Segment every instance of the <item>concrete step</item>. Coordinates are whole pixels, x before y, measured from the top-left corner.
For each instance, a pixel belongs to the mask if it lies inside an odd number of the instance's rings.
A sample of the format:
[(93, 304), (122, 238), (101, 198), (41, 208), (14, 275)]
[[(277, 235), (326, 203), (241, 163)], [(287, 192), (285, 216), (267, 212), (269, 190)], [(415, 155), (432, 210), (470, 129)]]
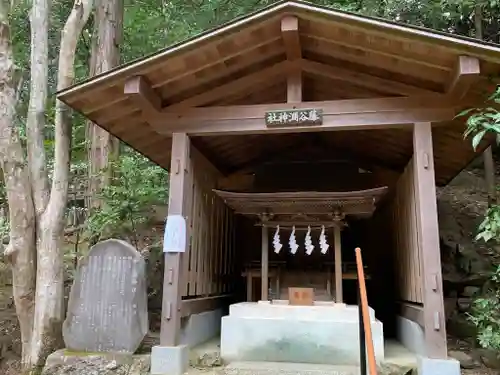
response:
[(360, 375), (359, 367), (353, 366), (347, 366), (325, 365), (300, 363), (278, 362), (245, 362), (233, 362), (218, 371), (218, 375)]

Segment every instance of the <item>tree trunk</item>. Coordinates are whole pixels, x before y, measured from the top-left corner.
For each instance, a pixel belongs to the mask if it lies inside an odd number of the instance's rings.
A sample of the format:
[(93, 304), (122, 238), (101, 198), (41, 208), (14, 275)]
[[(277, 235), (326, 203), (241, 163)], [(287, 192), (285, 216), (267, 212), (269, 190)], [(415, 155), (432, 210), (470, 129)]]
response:
[[(55, 161), (51, 192), (47, 207), (41, 217), (39, 225), (40, 239), (38, 246), (38, 260), (35, 316), (30, 355), (31, 365), (42, 366), (47, 356), (53, 351), (62, 346), (62, 324), (64, 317), (64, 303), (63, 251), (62, 244), (64, 225), (64, 217), (68, 190), (70, 159), (71, 125), (67, 107), (61, 101), (56, 101), (55, 122)], [(89, 17), (92, 7), (92, 0), (75, 0), (74, 5), (62, 32), (59, 60), (57, 89), (61, 90), (71, 85), (73, 81), (75, 52), (78, 40)]]
[[(95, 55), (91, 59), (95, 65), (90, 70), (95, 74), (99, 74), (107, 71), (115, 67), (119, 64), (120, 57), (119, 48), (122, 39), (123, 25), (123, 15), (124, 7), (123, 0), (96, 0), (95, 31), (97, 34), (95, 47), (92, 51)], [(119, 149), (119, 140), (111, 135), (107, 132), (94, 124), (89, 124), (89, 129), (88, 133), (91, 146), (88, 156), (89, 164), (89, 184), (88, 195), (92, 201), (90, 208), (97, 209), (101, 204), (100, 200), (96, 198), (104, 186), (108, 185), (111, 172), (109, 163), (118, 157)]]
[(27, 153), (33, 197), (37, 219), (45, 210), (49, 196), (49, 188), (46, 158), (44, 146), (45, 114), (47, 102), (48, 88), (48, 32), (49, 24), (50, 4), (50, 0), (33, 0), (30, 15), (31, 37), (30, 88), (30, 93), (26, 127), (28, 140), (27, 145)]
[[(88, 210), (93, 207), (96, 200), (95, 193), (97, 189), (96, 185), (98, 180), (98, 173), (94, 170), (99, 163), (93, 159), (95, 159), (93, 150), (95, 146), (93, 140), (94, 124), (91, 120), (86, 121), (85, 136), (87, 147), (87, 169), (88, 167), (87, 185), (85, 193), (85, 208)], [(95, 12), (94, 11), (93, 22), (93, 27), (91, 43), (91, 50), (89, 62), (89, 77), (95, 76), (95, 63), (97, 56), (97, 21)]]
[(35, 219), (34, 206), (31, 194), (29, 174), (23, 150), (14, 121), (16, 102), (16, 92), (13, 78), (15, 67), (13, 58), (8, 15), (10, 5), (8, 0), (0, 0), (0, 109), (0, 164), (2, 169), (7, 192), (7, 200), (9, 205), (10, 227), (10, 242), (4, 254), (11, 264), (13, 276), (13, 295), (20, 326), (22, 346), (22, 361), (25, 366), (28, 361), (28, 350), (32, 331), (34, 304), (36, 264), (35, 233)]

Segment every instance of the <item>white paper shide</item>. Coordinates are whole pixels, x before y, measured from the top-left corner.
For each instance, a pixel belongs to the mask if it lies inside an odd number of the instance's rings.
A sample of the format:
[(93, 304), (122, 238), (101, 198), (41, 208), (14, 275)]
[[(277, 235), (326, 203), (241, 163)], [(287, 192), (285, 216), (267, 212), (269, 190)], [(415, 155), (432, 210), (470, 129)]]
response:
[(180, 215), (169, 215), (166, 221), (164, 238), (163, 251), (166, 253), (180, 253), (186, 251), (186, 221), (184, 217)]
[(294, 254), (297, 252), (299, 246), (298, 245), (296, 241), (295, 232), (295, 225), (292, 229), (291, 236), (290, 234), (289, 243), (290, 251), (293, 255)]
[(279, 224), (276, 228), (276, 231), (273, 238), (273, 243), (274, 251), (275, 253), (279, 253), (283, 246), (281, 243), (280, 238), (279, 231), (280, 229)]
[(322, 254), (326, 254), (327, 250), (328, 252), (329, 245), (327, 242), (327, 240), (325, 232), (325, 228), (323, 225), (321, 231), (319, 238), (319, 243), (321, 251)]
[(306, 253), (307, 255), (311, 255), (311, 254), (314, 249), (314, 245), (312, 244), (311, 229), (309, 226), (305, 237), (305, 245)]

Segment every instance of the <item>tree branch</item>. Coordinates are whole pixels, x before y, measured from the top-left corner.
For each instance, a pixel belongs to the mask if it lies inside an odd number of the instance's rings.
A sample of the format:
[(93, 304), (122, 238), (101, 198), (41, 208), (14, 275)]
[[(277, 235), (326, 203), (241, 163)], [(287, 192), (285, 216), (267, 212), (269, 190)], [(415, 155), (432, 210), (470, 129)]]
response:
[[(62, 101), (56, 100), (55, 127), (55, 155), (54, 172), (50, 197), (47, 209), (47, 213), (50, 219), (58, 223), (57, 231), (62, 232), (64, 225), (63, 220), (68, 191), (70, 160), (71, 132), (71, 126), (69, 109)], [(88, 20), (92, 9), (93, 0), (75, 0), (72, 11), (62, 31), (58, 73), (57, 90), (59, 91), (70, 86), (73, 82), (74, 78), (74, 64), (77, 44), (84, 27)]]

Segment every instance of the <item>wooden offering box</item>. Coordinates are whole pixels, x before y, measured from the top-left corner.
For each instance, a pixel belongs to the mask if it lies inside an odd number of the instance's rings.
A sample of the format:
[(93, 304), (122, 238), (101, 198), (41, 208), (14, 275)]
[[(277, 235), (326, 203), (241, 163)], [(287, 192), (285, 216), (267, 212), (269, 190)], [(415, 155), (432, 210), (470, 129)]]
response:
[(309, 288), (289, 287), (289, 305), (306, 306), (310, 306), (314, 305), (314, 288)]

